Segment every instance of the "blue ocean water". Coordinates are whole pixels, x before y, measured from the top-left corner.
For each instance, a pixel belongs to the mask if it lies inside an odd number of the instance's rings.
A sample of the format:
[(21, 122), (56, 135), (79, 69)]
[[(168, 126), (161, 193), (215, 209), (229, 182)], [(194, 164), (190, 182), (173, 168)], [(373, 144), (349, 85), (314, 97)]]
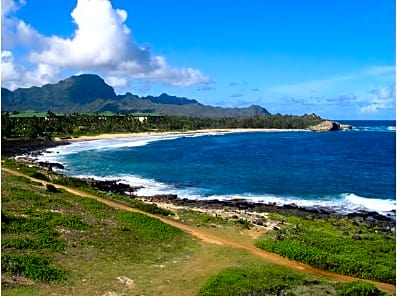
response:
[(248, 132), (240, 133), (218, 133), (160, 136), (78, 142), (70, 145), (52, 148), (59, 153), (52, 153), (46, 156), (63, 163), (66, 167), (65, 174), (82, 177), (94, 177), (100, 179), (116, 179), (143, 187), (138, 194), (147, 195), (163, 193), (177, 193), (180, 197), (200, 199), (224, 199), (243, 198), (260, 202), (293, 203), (304, 206), (319, 205), (343, 212), (347, 212), (362, 209), (373, 210), (384, 213), (395, 209), (396, 183), (395, 121), (349, 121), (353, 126), (352, 131), (321, 133), (302, 131)]

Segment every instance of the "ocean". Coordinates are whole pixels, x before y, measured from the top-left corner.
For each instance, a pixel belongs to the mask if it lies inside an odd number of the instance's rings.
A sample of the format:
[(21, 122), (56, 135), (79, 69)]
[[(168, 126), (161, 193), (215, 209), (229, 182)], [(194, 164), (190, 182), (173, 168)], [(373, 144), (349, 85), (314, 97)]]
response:
[(150, 136), (75, 142), (70, 145), (51, 148), (42, 156), (40, 160), (63, 163), (66, 168), (60, 172), (70, 176), (112, 180), (116, 179), (134, 186), (143, 186), (136, 194), (143, 195), (166, 194), (177, 194), (180, 198), (197, 199), (244, 199), (257, 202), (284, 204), (294, 203), (299, 206), (320, 206), (342, 213), (347, 213), (361, 210), (374, 211), (395, 216), (396, 198), (396, 146), (395, 121), (342, 121), (353, 126), (352, 130), (324, 133), (304, 131), (266, 131), (234, 133), (223, 133), (219, 132)]

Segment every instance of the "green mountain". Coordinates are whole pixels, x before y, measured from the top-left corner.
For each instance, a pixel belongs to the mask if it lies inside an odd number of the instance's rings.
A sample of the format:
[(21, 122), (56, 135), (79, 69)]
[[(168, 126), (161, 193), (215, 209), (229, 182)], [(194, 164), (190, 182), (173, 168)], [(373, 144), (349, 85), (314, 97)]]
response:
[(164, 93), (159, 96), (154, 96), (140, 97), (127, 92), (125, 95), (117, 95), (112, 87), (106, 84), (102, 78), (96, 75), (90, 74), (82, 74), (82, 75), (70, 77), (55, 84), (48, 84), (41, 87), (20, 88), (12, 91), (2, 87), (1, 94), (2, 111), (22, 111), (26, 110), (62, 112), (66, 113), (79, 112), (77, 113), (96, 112), (102, 112), (106, 111), (130, 113), (137, 112), (154, 112), (169, 115), (195, 117), (249, 117), (249, 116), (270, 114), (265, 108), (255, 105), (245, 108), (226, 108), (204, 105), (195, 100), (173, 96)]

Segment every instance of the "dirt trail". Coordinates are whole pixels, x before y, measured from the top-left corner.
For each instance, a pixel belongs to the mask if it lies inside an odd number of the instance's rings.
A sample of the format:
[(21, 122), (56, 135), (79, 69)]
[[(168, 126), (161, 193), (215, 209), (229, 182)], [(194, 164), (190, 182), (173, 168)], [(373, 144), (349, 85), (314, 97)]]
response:
[[(285, 266), (305, 273), (311, 275), (323, 277), (332, 280), (345, 282), (358, 280), (358, 278), (339, 274), (323, 270), (301, 263), (288, 259), (279, 255), (262, 250), (252, 245), (235, 241), (229, 238), (221, 237), (211, 233), (207, 233), (202, 229), (182, 224), (176, 221), (141, 211), (130, 207), (89, 193), (65, 186), (52, 183), (30, 177), (17, 171), (6, 168), (2, 168), (3, 171), (15, 175), (27, 177), (33, 181), (41, 183), (45, 185), (50, 184), (57, 188), (62, 189), (76, 195), (96, 200), (113, 208), (146, 215), (159, 220), (167, 224), (180, 229), (194, 236), (207, 243), (228, 246), (236, 248), (244, 249), (262, 258), (267, 262)], [(367, 280), (363, 280), (373, 284), (380, 289), (393, 293), (397, 292), (394, 285), (385, 283)]]

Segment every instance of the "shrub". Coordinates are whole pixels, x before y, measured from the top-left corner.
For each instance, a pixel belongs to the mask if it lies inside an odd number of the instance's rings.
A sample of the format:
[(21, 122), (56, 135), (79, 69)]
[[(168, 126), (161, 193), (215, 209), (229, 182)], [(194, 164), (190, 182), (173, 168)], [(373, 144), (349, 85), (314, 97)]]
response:
[(233, 268), (229, 268), (214, 276), (210, 277), (201, 289), (199, 290), (198, 295), (202, 296), (206, 295), (266, 295), (290, 295), (285, 293), (290, 289), (299, 286), (305, 285), (305, 286), (318, 284), (319, 282), (306, 277), (285, 267), (273, 265), (261, 264), (255, 264), (250, 266), (245, 266)]
[(42, 256), (26, 255), (2, 255), (1, 258), (2, 263), (1, 266), (2, 272), (8, 272), (13, 275), (19, 276), (23, 276), (36, 281), (51, 282), (60, 282), (66, 280), (66, 272), (62, 269), (52, 266), (51, 259)]
[(387, 294), (381, 291), (373, 285), (372, 284), (361, 281), (355, 281), (353, 282), (352, 282), (340, 284), (336, 287), (336, 295), (339, 296), (382, 296)]
[[(323, 269), (367, 279), (371, 279), (391, 283), (395, 283), (396, 274), (395, 255), (396, 257), (395, 242), (395, 236), (390, 233), (382, 233), (374, 231), (374, 229), (363, 225), (357, 225), (346, 219), (332, 219), (328, 221), (323, 219), (313, 220), (307, 220), (289, 217), (288, 222), (283, 227), (268, 234), (256, 244), (258, 247), (313, 266)], [(350, 233), (361, 231), (362, 240), (356, 240), (351, 237), (344, 234), (348, 228)]]
[(34, 171), (36, 172), (30, 173), (30, 175), (31, 177), (42, 180), (46, 181), (50, 181), (48, 177), (44, 174), (40, 172)]
[(39, 249), (50, 249), (55, 251), (59, 251), (65, 249), (65, 243), (59, 240), (50, 233), (46, 233), (41, 235), (35, 239), (26, 238), (6, 239), (2, 240), (2, 248), (7, 249), (7, 248), (22, 249), (32, 249), (30, 250)]
[(246, 219), (241, 218), (235, 222), (240, 225), (244, 228), (249, 230), (254, 225), (251, 223)]
[(51, 184), (47, 184), (46, 187), (47, 192), (54, 193), (60, 193), (61, 191), (55, 187), (55, 186)]

